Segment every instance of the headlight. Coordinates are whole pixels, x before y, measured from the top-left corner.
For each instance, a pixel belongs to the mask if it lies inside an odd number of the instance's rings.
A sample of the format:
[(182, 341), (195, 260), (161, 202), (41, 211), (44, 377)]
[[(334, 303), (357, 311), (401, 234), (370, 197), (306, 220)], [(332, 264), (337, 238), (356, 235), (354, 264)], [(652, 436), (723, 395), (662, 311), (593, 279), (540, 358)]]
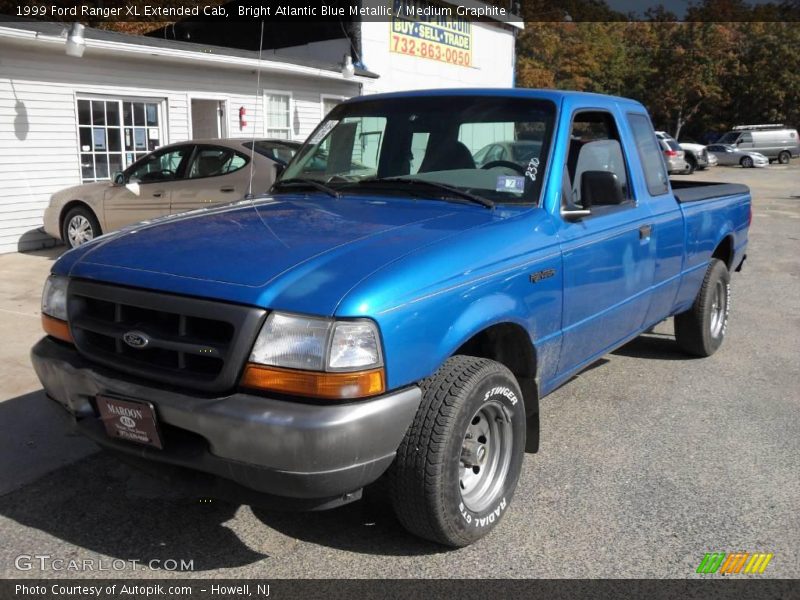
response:
[(45, 332), (51, 336), (70, 343), (74, 342), (67, 321), (67, 297), (68, 277), (52, 275), (46, 280), (43, 291), (41, 310), (42, 325)]
[(67, 320), (67, 305), (66, 307), (68, 278), (62, 276), (50, 275), (45, 283), (42, 296), (41, 313), (65, 321)]
[(249, 361), (261, 364), (289, 368), (325, 371), (325, 357), (329, 334), (332, 324), (330, 320), (296, 317), (273, 312), (265, 323), (255, 343)]
[(320, 318), (298, 316), (275, 312), (269, 315), (254, 345), (241, 383), (247, 387), (315, 397), (346, 399), (370, 396), (386, 391), (380, 340), (376, 324), (367, 320), (339, 321)]

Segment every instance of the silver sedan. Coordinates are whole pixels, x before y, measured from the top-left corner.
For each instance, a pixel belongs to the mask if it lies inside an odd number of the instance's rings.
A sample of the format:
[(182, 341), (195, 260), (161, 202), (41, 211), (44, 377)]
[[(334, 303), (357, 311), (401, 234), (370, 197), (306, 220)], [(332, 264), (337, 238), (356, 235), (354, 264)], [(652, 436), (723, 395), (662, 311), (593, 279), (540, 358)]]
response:
[(100, 235), (136, 222), (241, 199), (251, 187), (256, 192), (266, 192), (272, 184), (278, 171), (288, 162), (301, 144), (287, 140), (231, 139), (195, 140), (166, 145), (145, 156), (114, 176), (113, 180), (87, 183), (62, 190), (52, 196), (44, 214), (44, 231), (50, 235), (62, 240), (70, 247), (76, 247)]
[(719, 165), (730, 166), (734, 166), (739, 165), (745, 168), (760, 167), (766, 167), (769, 163), (769, 159), (762, 154), (756, 152), (741, 150), (734, 146), (725, 144), (713, 144), (706, 147), (709, 154), (716, 157)]

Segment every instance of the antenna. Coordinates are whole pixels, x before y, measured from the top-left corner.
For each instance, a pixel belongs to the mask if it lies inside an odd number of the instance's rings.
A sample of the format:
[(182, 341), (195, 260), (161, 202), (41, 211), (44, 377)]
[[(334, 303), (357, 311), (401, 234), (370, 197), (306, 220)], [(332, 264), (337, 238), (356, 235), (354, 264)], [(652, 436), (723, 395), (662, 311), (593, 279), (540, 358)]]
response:
[[(255, 107), (253, 117), (253, 128), (251, 144), (251, 150), (254, 156), (256, 151), (255, 145), (256, 137), (256, 122), (257, 108), (259, 104), (260, 77), (263, 46), (264, 22), (262, 19), (261, 23), (259, 48), (257, 68), (257, 80), (255, 98)], [(253, 199), (252, 189), (254, 170), (254, 165), (255, 161), (253, 156), (251, 156), (250, 165), (248, 187), (247, 197)]]

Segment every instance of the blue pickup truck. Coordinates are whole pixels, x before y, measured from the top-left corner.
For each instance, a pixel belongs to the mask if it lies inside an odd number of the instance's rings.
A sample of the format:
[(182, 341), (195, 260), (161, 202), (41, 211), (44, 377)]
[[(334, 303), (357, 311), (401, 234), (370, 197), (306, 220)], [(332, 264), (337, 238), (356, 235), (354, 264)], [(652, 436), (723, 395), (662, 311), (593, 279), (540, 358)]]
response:
[(731, 273), (743, 267), (751, 215), (749, 188), (735, 184), (670, 183), (647, 111), (634, 100), (585, 93), (518, 89), (510, 90), (447, 90), (361, 97), (341, 104), (319, 125), (270, 191), (229, 204), (128, 227), (68, 252), (55, 263), (43, 291), (42, 316), (46, 336), (32, 350), (32, 361), (49, 397), (67, 411), (78, 430), (127, 461), (253, 492), (265, 502), (303, 509), (330, 508), (359, 499), (365, 486), (380, 480), (401, 523), (414, 534), (449, 546), (466, 546), (490, 532), (509, 508), (525, 454), (539, 449), (539, 400), (604, 355), (669, 317), (674, 317), (676, 344), (689, 354), (708, 357), (721, 345), (728, 325)]

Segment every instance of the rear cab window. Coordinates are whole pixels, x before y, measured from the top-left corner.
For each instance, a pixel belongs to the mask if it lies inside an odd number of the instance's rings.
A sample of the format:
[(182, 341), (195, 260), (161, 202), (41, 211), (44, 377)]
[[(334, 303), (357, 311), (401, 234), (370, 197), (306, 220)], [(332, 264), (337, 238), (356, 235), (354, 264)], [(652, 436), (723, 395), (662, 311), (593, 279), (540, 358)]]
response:
[[(648, 117), (644, 114), (634, 113), (628, 113), (628, 122), (634, 138), (644, 175), (648, 191), (651, 196), (663, 195), (669, 191), (669, 181), (666, 167), (653, 130)], [(677, 149), (680, 150), (680, 146), (676, 143)]]

